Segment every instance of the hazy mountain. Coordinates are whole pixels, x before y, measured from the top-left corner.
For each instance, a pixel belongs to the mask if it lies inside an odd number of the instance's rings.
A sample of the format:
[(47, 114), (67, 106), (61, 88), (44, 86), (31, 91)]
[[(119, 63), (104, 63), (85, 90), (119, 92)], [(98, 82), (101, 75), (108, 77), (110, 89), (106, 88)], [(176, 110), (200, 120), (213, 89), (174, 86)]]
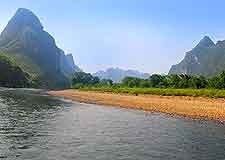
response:
[(83, 71), (76, 65), (75, 66), (74, 59), (74, 58), (72, 54), (68, 54), (66, 55), (66, 59), (67, 61), (69, 66), (74, 70), (78, 72), (79, 72)]
[(184, 58), (179, 64), (175, 65), (172, 66), (169, 72), (169, 74), (181, 74), (202, 75), (207, 77), (211, 77), (225, 70), (225, 41), (218, 41), (215, 45), (214, 43), (209, 37), (205, 36), (199, 43), (196, 47), (191, 50), (191, 51), (187, 52)]
[(22, 8), (18, 9), (16, 13), (9, 22), (6, 27), (3, 31), (0, 36), (0, 53), (9, 56), (15, 60), (16, 64), (20, 67), (31, 76), (32, 80), (37, 81), (41, 87), (55, 88), (56, 87), (64, 88), (69, 86), (69, 82), (67, 76), (71, 73), (75, 72), (78, 67), (72, 65), (71, 67), (72, 59), (68, 60), (63, 51), (57, 47), (54, 39), (49, 33), (45, 31), (39, 19), (31, 11)]
[(150, 75), (147, 73), (142, 73), (138, 71), (134, 70), (125, 70), (118, 68), (110, 68), (105, 71), (99, 71), (93, 74), (93, 76), (96, 76), (100, 78), (101, 79), (110, 79), (114, 81), (115, 82), (120, 82), (126, 77), (133, 77), (142, 78), (144, 79), (149, 77)]
[(63, 74), (69, 77), (69, 76), (75, 72), (80, 72), (82, 71), (76, 64), (75, 66), (74, 60), (72, 54), (65, 55), (64, 51), (61, 50), (60, 57), (60, 67)]

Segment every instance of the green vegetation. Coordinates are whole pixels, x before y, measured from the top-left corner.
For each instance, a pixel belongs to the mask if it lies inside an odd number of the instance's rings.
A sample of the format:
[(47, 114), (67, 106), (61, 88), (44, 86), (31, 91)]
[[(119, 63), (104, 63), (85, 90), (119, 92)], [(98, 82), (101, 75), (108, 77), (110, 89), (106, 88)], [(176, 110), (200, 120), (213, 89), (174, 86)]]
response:
[(31, 83), (29, 79), (30, 78), (28, 74), (23, 71), (20, 67), (16, 65), (15, 61), (14, 61), (8, 57), (3, 55), (4, 54), (0, 54), (0, 86), (5, 87), (11, 87), (15, 88), (20, 87), (28, 87), (32, 84)]
[(77, 72), (73, 75), (72, 80), (72, 84), (74, 84), (73, 87), (76, 88), (82, 88), (86, 86), (92, 86), (98, 84), (100, 81), (98, 77), (95, 77), (88, 73), (81, 72)]
[(198, 45), (194, 47), (191, 51), (187, 52), (184, 58), (181, 62), (176, 65), (172, 66), (169, 72), (169, 74), (185, 74), (183, 73), (190, 75), (201, 75), (208, 78), (211, 78), (216, 75), (222, 72), (225, 68), (225, 62), (224, 64), (225, 58), (225, 41), (219, 41), (215, 44), (209, 37), (205, 36), (199, 43)]
[(131, 77), (125, 77), (121, 83), (114, 83), (110, 80), (100, 80), (96, 77), (94, 77), (90, 74), (85, 73), (81, 72), (77, 72), (79, 73), (75, 73), (72, 79), (73, 88), (82, 90), (87, 91), (96, 91), (105, 92), (118, 93), (135, 94), (133, 95), (144, 94), (158, 95), (169, 96), (201, 96), (219, 98), (225, 98), (225, 72), (223, 72), (217, 76), (216, 76), (211, 79), (207, 79), (201, 76), (177, 75), (161, 75), (155, 74), (151, 75), (148, 79), (143, 79)]
[(201, 97), (220, 98), (225, 98), (225, 90), (211, 89), (176, 89), (170, 88), (166, 89), (156, 88), (130, 88), (122, 87), (124, 88), (108, 87), (96, 87), (92, 86), (94, 87), (88, 87), (80, 88), (80, 90), (85, 91), (95, 91), (100, 92), (115, 93), (119, 93), (135, 95), (141, 94), (144, 95), (152, 95), (171, 96), (186, 96)]
[[(32, 87), (38, 88), (59, 89), (70, 88), (71, 85), (69, 79), (69, 75), (79, 69), (73, 62), (73, 57), (70, 56), (69, 58), (65, 55), (64, 51), (58, 48), (53, 37), (47, 32), (45, 30), (37, 16), (29, 10), (21, 8), (17, 10), (16, 14), (13, 16), (3, 31), (0, 36), (0, 54), (5, 56), (13, 60), (15, 65), (21, 69), (25, 73), (29, 74), (29, 78), (32, 83)], [(11, 79), (2, 79), (2, 81), (14, 81)], [(7, 71), (2, 70), (2, 74)]]

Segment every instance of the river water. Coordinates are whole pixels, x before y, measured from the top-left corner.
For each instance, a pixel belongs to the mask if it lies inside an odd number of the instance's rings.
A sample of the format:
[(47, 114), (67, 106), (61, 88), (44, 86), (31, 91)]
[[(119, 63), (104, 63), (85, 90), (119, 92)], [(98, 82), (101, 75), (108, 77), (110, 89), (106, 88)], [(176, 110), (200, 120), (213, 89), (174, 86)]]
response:
[(109, 107), (87, 104), (83, 104), (44, 95), (35, 90), (13, 89), (0, 89), (0, 160), (97, 160), (165, 160), (169, 159), (174, 160), (189, 160), (193, 159), (200, 160), (214, 160), (225, 159), (225, 125), (211, 121), (203, 121), (172, 117), (163, 114)]

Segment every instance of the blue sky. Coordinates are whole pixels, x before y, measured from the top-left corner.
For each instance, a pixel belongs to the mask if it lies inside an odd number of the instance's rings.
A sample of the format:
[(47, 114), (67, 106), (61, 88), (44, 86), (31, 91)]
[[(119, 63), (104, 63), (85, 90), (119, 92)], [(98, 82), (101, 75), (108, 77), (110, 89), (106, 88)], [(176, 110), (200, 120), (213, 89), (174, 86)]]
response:
[(171, 65), (177, 63), (184, 57), (184, 53), (194, 47), (203, 36), (208, 35), (215, 41), (225, 39), (225, 1), (223, 0), (135, 0), (66, 0), (62, 1), (50, 0), (2, 0), (0, 7), (0, 31), (2, 31), (8, 21), (13, 15), (17, 8), (27, 8), (33, 11), (40, 19), (46, 30), (56, 39), (57, 45), (67, 53), (73, 53), (75, 61), (85, 72), (93, 72), (111, 67), (118, 67), (126, 69), (135, 69), (150, 73), (167, 73)]

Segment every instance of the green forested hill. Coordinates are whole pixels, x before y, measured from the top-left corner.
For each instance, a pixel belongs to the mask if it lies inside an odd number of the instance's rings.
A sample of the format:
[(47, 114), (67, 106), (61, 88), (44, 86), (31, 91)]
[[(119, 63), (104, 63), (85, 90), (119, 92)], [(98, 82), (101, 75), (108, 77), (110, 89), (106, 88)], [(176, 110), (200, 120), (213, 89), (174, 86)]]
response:
[(179, 64), (175, 65), (172, 66), (169, 72), (169, 74), (182, 74), (197, 75), (201, 75), (207, 77), (212, 77), (220, 73), (225, 70), (225, 41), (218, 41), (215, 45), (214, 43), (210, 38), (206, 36), (200, 42), (197, 46), (190, 51), (186, 53), (185, 57), (184, 58)]
[(66, 61), (66, 57), (63, 51), (59, 48), (57, 46), (53, 37), (47, 32), (45, 30), (37, 16), (30, 11), (22, 8), (18, 9), (16, 13), (9, 22), (3, 31), (0, 36), (0, 54), (3, 53), (10, 57), (15, 61), (17, 65), (30, 75), (31, 80), (36, 83), (36, 87), (43, 88), (66, 88), (71, 86), (68, 79), (69, 74), (71, 74), (76, 71), (74, 68), (70, 67)]
[(0, 86), (7, 87), (14, 87), (12, 88), (19, 87), (28, 87), (32, 85), (30, 81), (30, 79), (29, 75), (22, 70), (19, 66), (17, 66), (14, 60), (6, 56), (2, 53), (0, 55)]

